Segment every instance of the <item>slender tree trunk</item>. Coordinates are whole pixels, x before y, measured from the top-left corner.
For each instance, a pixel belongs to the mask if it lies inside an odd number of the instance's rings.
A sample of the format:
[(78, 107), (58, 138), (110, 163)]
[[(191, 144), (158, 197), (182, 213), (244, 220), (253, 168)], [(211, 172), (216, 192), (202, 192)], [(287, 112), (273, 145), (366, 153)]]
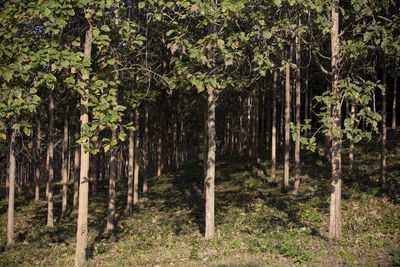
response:
[(69, 105), (67, 105), (65, 113), (64, 124), (64, 135), (62, 151), (62, 181), (63, 185), (62, 200), (62, 209), (61, 217), (62, 219), (65, 215), (67, 210), (67, 203), (68, 183), (68, 177), (67, 173), (68, 169), (68, 156), (67, 152), (68, 148), (68, 127), (69, 109)]
[[(89, 140), (86, 136), (82, 141), (80, 149), (81, 164), (80, 169), (79, 204), (77, 226), (77, 241), (75, 259), (75, 267), (82, 266), (86, 261), (86, 250), (88, 238), (88, 207), (89, 185), (89, 152), (85, 150), (85, 146), (89, 144)], [(84, 129), (83, 127), (88, 124), (89, 120), (88, 113), (88, 100), (85, 95), (89, 93), (87, 81), (90, 77), (86, 76), (81, 76), (84, 83), (82, 90), (85, 94), (81, 96), (80, 103), (81, 136), (83, 136)], [(86, 33), (84, 47), (84, 57), (90, 60), (91, 56), (93, 33), (93, 26), (89, 21), (89, 27)]]
[(12, 122), (9, 138), (9, 169), (8, 173), (9, 187), (8, 193), (9, 193), (8, 205), (8, 209), (7, 240), (7, 246), (14, 244), (14, 214), (15, 192), (16, 163), (15, 154), (15, 147), (17, 130), (15, 125)]
[(248, 157), (251, 158), (253, 157), (253, 150), (252, 152), (253, 144), (252, 145), (253, 137), (252, 139), (253, 135), (254, 134), (252, 126), (252, 105), (251, 92), (248, 97), (248, 102), (247, 119), (248, 126), (247, 127), (248, 131), (247, 142), (247, 147)]
[(205, 183), (206, 204), (205, 209), (206, 209), (205, 224), (205, 238), (213, 238), (215, 230), (214, 219), (214, 192), (215, 170), (215, 163), (216, 141), (215, 118), (215, 99), (214, 90), (208, 88), (207, 115), (207, 124), (208, 142), (207, 165), (207, 172)]
[[(309, 118), (309, 105), (312, 103), (310, 102), (309, 101), (309, 85), (308, 87), (309, 79), (309, 72), (307, 68), (305, 75), (304, 86), (305, 93), (304, 102), (304, 118), (306, 122)], [(310, 130), (306, 130), (305, 134), (307, 138), (308, 136), (309, 138), (309, 134)]]
[(161, 175), (162, 167), (162, 127), (161, 122), (160, 120), (159, 127), (160, 127), (158, 132), (157, 135), (157, 141), (158, 139), (157, 146), (157, 176), (159, 176)]
[(337, 134), (332, 134), (332, 153), (331, 157), (332, 171), (331, 177), (332, 176), (330, 204), (330, 214), (329, 237), (339, 239), (341, 236), (341, 186), (342, 182), (341, 163), (341, 148), (342, 144), (341, 133), (341, 101), (339, 83), (339, 68), (338, 64), (339, 60), (339, 15), (337, 9), (339, 6), (339, 0), (334, 0), (334, 6), (332, 9), (332, 21), (333, 23), (331, 31), (331, 56), (332, 78), (332, 90), (335, 96), (334, 103), (332, 109), (332, 132)]
[[(354, 143), (353, 139), (350, 140), (349, 155), (349, 168), (350, 174), (353, 170), (354, 164)], [(356, 109), (355, 104), (353, 100), (351, 103), (351, 109), (350, 113), (351, 119), (351, 127), (354, 128), (355, 126), (355, 111), (356, 113), (355, 107)]]
[[(94, 193), (97, 191), (97, 187), (100, 176), (100, 152), (97, 152), (95, 156), (94, 168), (92, 177), (93, 177), (92, 189), (92, 193)], [(99, 140), (99, 136), (97, 135), (95, 140), (94, 143), (94, 149), (99, 150), (100, 148)]]
[(35, 174), (35, 201), (38, 201), (40, 196), (39, 194), (40, 188), (40, 157), (41, 137), (41, 130), (40, 119), (41, 118), (37, 117), (36, 122), (37, 133), (36, 138), (36, 142), (35, 161), (35, 166), (34, 170)]
[[(128, 185), (127, 206), (127, 211), (129, 215), (132, 214), (133, 194), (133, 186), (134, 166), (134, 130), (129, 130), (129, 145), (128, 166)], [(134, 120), (134, 114), (131, 110), (130, 117), (130, 121), (133, 122)]]
[(139, 167), (140, 162), (139, 157), (140, 153), (139, 132), (139, 107), (137, 106), (135, 110), (135, 126), (136, 126), (134, 139), (135, 137), (135, 149), (134, 153), (135, 157), (134, 162), (134, 174), (133, 193), (133, 205), (136, 206), (138, 205), (139, 195)]
[(148, 105), (146, 102), (144, 107), (145, 117), (145, 125), (143, 142), (144, 142), (143, 146), (144, 162), (144, 166), (143, 185), (143, 193), (147, 193), (148, 188), (147, 181), (147, 177), (149, 174), (149, 148), (148, 142), (149, 128), (149, 120)]
[[(295, 90), (296, 98), (295, 102), (296, 114), (296, 125), (297, 129), (300, 129), (301, 123), (300, 119), (301, 107), (301, 68), (300, 70), (301, 62), (301, 45), (300, 41), (301, 37), (299, 32), (296, 37), (296, 63), (297, 67), (296, 74), (296, 92)], [(295, 143), (295, 175), (294, 192), (293, 190), (294, 195), (297, 195), (299, 190), (301, 170), (300, 167), (300, 136), (298, 136)], [(301, 23), (300, 18), (298, 24), (300, 28)], [(300, 131), (299, 134), (300, 135)]]
[(253, 110), (254, 108), (253, 115), (254, 113), (253, 118), (254, 118), (253, 123), (253, 143), (252, 141), (253, 149), (252, 147), (254, 157), (257, 159), (259, 158), (258, 152), (259, 142), (259, 97), (257, 91), (254, 91), (253, 93), (254, 105)]
[(395, 129), (396, 127), (396, 114), (397, 96), (397, 81), (398, 77), (396, 73), (393, 78), (394, 78), (393, 94), (393, 98), (392, 115), (392, 128)]
[[(107, 232), (109, 233), (113, 231), (114, 229), (114, 222), (116, 203), (116, 191), (115, 184), (116, 186), (117, 166), (117, 150), (116, 146), (111, 146), (110, 151), (110, 167), (109, 188), (109, 199), (108, 206), (107, 227)], [(112, 131), (112, 142), (113, 142), (118, 139), (117, 134), (117, 130), (115, 129), (113, 130)]]
[[(76, 128), (74, 136), (74, 187), (73, 204), (73, 208), (74, 210), (78, 210), (79, 202), (79, 188), (80, 168), (80, 148), (76, 143), (79, 139), (79, 135), (80, 127), (79, 123), (76, 123)], [(80, 104), (76, 106), (80, 108)]]
[(289, 125), (291, 118), (291, 113), (290, 109), (291, 105), (291, 96), (290, 73), (290, 64), (288, 61), (285, 66), (285, 130), (284, 128), (285, 134), (285, 144), (284, 167), (284, 173), (283, 186), (282, 188), (285, 192), (288, 188), (289, 184), (289, 172), (290, 164), (289, 166), (290, 154), (290, 130)]
[(276, 136), (277, 128), (277, 98), (276, 100), (277, 87), (278, 71), (276, 68), (273, 72), (273, 89), (272, 110), (272, 129), (271, 150), (271, 178), (274, 179), (276, 178), (276, 150), (277, 134)]
[(53, 90), (50, 90), (49, 99), (49, 127), (48, 146), (49, 156), (48, 189), (48, 207), (47, 226), (52, 227), (54, 226), (53, 211), (53, 190), (54, 168), (54, 143), (53, 139), (54, 123), (54, 101)]
[(242, 157), (243, 155), (243, 104), (242, 97), (240, 94), (239, 99), (239, 145), (238, 143), (239, 149), (239, 156)]
[(384, 189), (386, 185), (386, 153), (387, 131), (387, 99), (386, 94), (388, 90), (387, 89), (387, 66), (385, 63), (385, 69), (384, 67), (383, 76), (384, 90), (382, 97), (382, 128), (381, 149), (380, 170), (380, 183), (381, 189)]

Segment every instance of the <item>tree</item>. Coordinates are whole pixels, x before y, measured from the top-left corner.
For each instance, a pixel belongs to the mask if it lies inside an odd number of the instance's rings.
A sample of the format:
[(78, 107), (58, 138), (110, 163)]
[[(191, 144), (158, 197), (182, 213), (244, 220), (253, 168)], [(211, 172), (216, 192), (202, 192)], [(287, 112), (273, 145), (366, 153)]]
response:
[(331, 61), (332, 83), (332, 92), (334, 96), (332, 111), (332, 140), (331, 144), (332, 148), (331, 161), (332, 169), (331, 176), (332, 180), (331, 184), (330, 213), (329, 237), (339, 239), (341, 236), (341, 187), (342, 183), (341, 160), (341, 148), (342, 144), (341, 131), (341, 103), (339, 83), (339, 39), (339, 15), (338, 10), (339, 4), (339, 0), (334, 0), (331, 13), (332, 26), (331, 31)]
[[(84, 140), (81, 140), (80, 157), (80, 169), (79, 192), (79, 202), (77, 228), (77, 239), (75, 259), (75, 266), (82, 266), (86, 261), (86, 250), (88, 238), (88, 205), (89, 183), (89, 152), (86, 147), (89, 141), (89, 138), (84, 136), (85, 128), (89, 122), (88, 109), (88, 100), (86, 96), (89, 92), (88, 87), (88, 81), (89, 77), (86, 73), (81, 76), (82, 82), (82, 88), (83, 94), (81, 95), (80, 106), (81, 137)], [(88, 19), (88, 27), (86, 31), (84, 45), (84, 59), (90, 62), (92, 49), (93, 32), (94, 28), (90, 19)]]

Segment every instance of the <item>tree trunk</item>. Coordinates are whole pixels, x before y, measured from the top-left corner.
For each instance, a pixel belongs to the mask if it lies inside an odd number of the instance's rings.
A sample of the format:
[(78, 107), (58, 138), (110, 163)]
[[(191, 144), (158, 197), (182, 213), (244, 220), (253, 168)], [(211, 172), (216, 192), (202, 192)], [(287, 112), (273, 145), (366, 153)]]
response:
[[(297, 67), (296, 74), (296, 92), (295, 90), (296, 98), (295, 102), (296, 114), (296, 128), (300, 131), (301, 121), (300, 122), (301, 104), (301, 68), (300, 70), (301, 64), (301, 52), (300, 33), (298, 33), (296, 37), (296, 63)], [(300, 171), (301, 173), (300, 166), (300, 133), (299, 131), (299, 135), (295, 143), (295, 176), (294, 190), (293, 192), (296, 196), (298, 193), (300, 182)], [(299, 27), (301, 26), (300, 17), (298, 23)]]
[[(109, 233), (113, 231), (114, 229), (114, 219), (115, 215), (116, 199), (116, 190), (115, 186), (117, 173), (117, 150), (116, 146), (111, 146), (110, 151), (110, 167), (109, 188), (109, 199), (108, 206), (107, 227), (107, 232)], [(112, 142), (113, 142), (118, 139), (117, 134), (117, 130), (113, 128), (112, 133)]]
[(214, 219), (214, 192), (215, 170), (215, 163), (216, 141), (215, 118), (215, 93), (213, 89), (210, 88), (206, 91), (208, 92), (207, 111), (207, 124), (208, 144), (207, 163), (207, 167), (205, 183), (205, 189), (206, 203), (205, 208), (206, 212), (205, 221), (205, 238), (213, 238), (215, 230)]
[(392, 128), (395, 129), (396, 127), (396, 114), (397, 96), (397, 81), (398, 77), (396, 73), (393, 78), (394, 78), (393, 93), (393, 98), (392, 115)]
[(11, 131), (9, 137), (9, 169), (8, 173), (9, 187), (8, 194), (9, 192), (8, 207), (8, 214), (7, 235), (7, 246), (14, 244), (14, 214), (15, 192), (16, 163), (15, 154), (15, 146), (17, 130), (14, 124), (12, 122), (11, 127)]
[[(75, 261), (75, 266), (82, 266), (86, 261), (86, 250), (88, 238), (88, 206), (89, 184), (89, 152), (84, 149), (89, 143), (89, 139), (85, 137), (80, 146), (81, 156), (79, 196), (79, 204), (77, 224), (77, 239)], [(81, 137), (83, 135), (84, 129), (83, 127), (88, 124), (89, 120), (88, 113), (88, 100), (86, 96), (89, 92), (87, 81), (90, 78), (87, 76), (81, 76), (84, 83), (81, 89), (85, 94), (81, 95), (80, 104)], [(86, 33), (84, 47), (84, 57), (90, 60), (91, 56), (93, 33), (93, 26), (89, 21), (89, 27)]]
[[(76, 123), (76, 128), (74, 136), (74, 187), (73, 204), (73, 208), (74, 210), (78, 210), (79, 202), (79, 187), (80, 167), (80, 148), (76, 143), (79, 139), (79, 135), (80, 127), (79, 123)], [(80, 108), (80, 104), (76, 106)]]
[(40, 188), (40, 157), (41, 137), (41, 130), (40, 119), (41, 118), (37, 117), (36, 122), (37, 133), (36, 138), (36, 147), (35, 156), (35, 165), (34, 169), (35, 175), (35, 201), (38, 201), (40, 196), (39, 194)]
[(332, 90), (335, 97), (332, 109), (332, 146), (331, 159), (332, 171), (331, 175), (332, 181), (331, 185), (330, 210), (330, 214), (329, 237), (339, 239), (341, 236), (341, 186), (342, 182), (341, 173), (341, 145), (342, 140), (341, 135), (341, 101), (339, 84), (339, 68), (338, 64), (339, 60), (339, 15), (337, 9), (339, 5), (339, 0), (334, 0), (334, 6), (332, 9), (332, 21), (333, 23), (331, 31), (331, 57), (332, 79)]
[[(128, 169), (128, 185), (127, 204), (127, 208), (126, 208), (129, 215), (132, 214), (133, 194), (133, 186), (134, 166), (134, 130), (129, 130), (129, 142)], [(134, 120), (134, 114), (131, 110), (130, 117), (130, 121), (133, 122)]]
[[(354, 164), (354, 143), (353, 139), (350, 140), (349, 155), (349, 168), (350, 174), (353, 170)], [(353, 100), (351, 103), (351, 109), (350, 113), (351, 121), (351, 127), (354, 128), (355, 126), (355, 111), (356, 113), (355, 107), (356, 109), (355, 104)]]
[(384, 91), (382, 95), (382, 128), (381, 149), (380, 170), (380, 183), (381, 189), (384, 189), (386, 185), (386, 153), (387, 131), (387, 99), (386, 94), (388, 90), (387, 89), (387, 66), (386, 63), (383, 72), (383, 77)]
[(64, 135), (62, 151), (62, 182), (63, 186), (62, 203), (62, 207), (61, 217), (62, 219), (65, 215), (67, 210), (67, 203), (68, 183), (68, 177), (67, 173), (68, 169), (68, 156), (67, 152), (68, 148), (68, 127), (69, 109), (69, 105), (67, 105), (65, 113), (64, 124)]
[(271, 178), (274, 179), (276, 178), (276, 144), (277, 138), (276, 134), (277, 126), (277, 103), (276, 99), (277, 87), (278, 71), (276, 68), (273, 72), (273, 89), (272, 110), (272, 129), (271, 150)]
[(159, 128), (157, 134), (157, 176), (159, 176), (161, 175), (162, 167), (162, 121), (163, 121), (161, 116), (161, 119), (159, 123)]
[(49, 127), (48, 144), (49, 158), (48, 181), (48, 207), (47, 226), (52, 227), (54, 226), (53, 211), (53, 190), (54, 168), (54, 143), (53, 139), (54, 123), (54, 101), (53, 90), (50, 90), (49, 99)]
[(243, 106), (242, 97), (240, 94), (239, 99), (239, 130), (239, 145), (238, 143), (239, 149), (239, 156), (242, 157), (243, 155)]
[(285, 136), (285, 144), (284, 167), (284, 171), (283, 186), (282, 188), (285, 192), (288, 188), (289, 184), (289, 170), (290, 166), (289, 164), (290, 156), (289, 151), (290, 153), (290, 130), (289, 125), (291, 118), (290, 110), (291, 104), (291, 96), (290, 73), (290, 65), (289, 61), (288, 61), (285, 66), (285, 130), (284, 128)]
[(248, 123), (247, 127), (248, 131), (247, 142), (247, 147), (248, 157), (251, 158), (253, 157), (253, 150), (252, 152), (253, 145), (252, 140), (253, 142), (253, 133), (254, 135), (252, 124), (252, 105), (251, 92), (248, 97), (248, 102), (247, 119), (247, 123)]
[(144, 133), (143, 144), (144, 166), (143, 185), (142, 191), (144, 192), (142, 193), (147, 193), (148, 188), (147, 183), (147, 177), (149, 174), (149, 147), (148, 143), (149, 125), (149, 120), (148, 105), (146, 102), (144, 107), (145, 117), (145, 126)]
[(134, 162), (134, 173), (133, 194), (133, 204), (134, 206), (138, 205), (139, 195), (139, 164), (140, 162), (139, 157), (140, 153), (140, 149), (139, 144), (140, 146), (139, 139), (139, 108), (140, 107), (136, 106), (135, 113), (135, 128), (136, 126), (134, 138), (135, 139)]

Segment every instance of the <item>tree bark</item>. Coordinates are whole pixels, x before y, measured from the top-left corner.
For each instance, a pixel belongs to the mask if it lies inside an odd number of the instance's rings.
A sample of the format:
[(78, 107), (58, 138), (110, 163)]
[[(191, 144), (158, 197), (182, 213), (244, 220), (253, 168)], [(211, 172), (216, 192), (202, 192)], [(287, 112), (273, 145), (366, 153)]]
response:
[(139, 106), (136, 106), (135, 113), (135, 128), (136, 126), (134, 138), (135, 140), (135, 145), (134, 156), (135, 154), (134, 163), (134, 171), (133, 192), (133, 206), (137, 206), (138, 205), (139, 195), (139, 166), (140, 162), (139, 157), (140, 153), (140, 149), (139, 144), (140, 146), (139, 133)]
[(215, 118), (215, 99), (214, 90), (209, 88), (207, 91), (208, 92), (207, 107), (207, 124), (208, 142), (207, 165), (207, 169), (205, 183), (205, 187), (206, 203), (205, 207), (206, 211), (205, 222), (205, 237), (206, 239), (214, 237), (215, 228), (214, 221), (214, 199), (215, 197), (214, 192), (215, 170), (215, 163), (216, 141)]
[[(349, 155), (349, 168), (350, 174), (353, 170), (354, 164), (354, 143), (353, 139), (350, 140)], [(351, 127), (354, 128), (355, 126), (355, 111), (356, 113), (355, 107), (356, 109), (355, 104), (353, 100), (351, 103), (351, 109), (350, 113), (351, 121)]]
[[(128, 163), (128, 184), (127, 205), (127, 211), (129, 215), (132, 214), (133, 194), (133, 186), (134, 166), (134, 130), (129, 130), (129, 134)], [(130, 121), (133, 122), (134, 120), (134, 114), (132, 111), (130, 114)]]
[(382, 95), (382, 129), (381, 148), (380, 169), (380, 183), (381, 189), (384, 189), (386, 185), (386, 153), (387, 131), (387, 99), (386, 95), (387, 91), (387, 66), (386, 63), (383, 72), (383, 77), (384, 91)]
[(62, 152), (62, 182), (63, 186), (62, 199), (62, 208), (61, 217), (62, 219), (65, 215), (67, 210), (67, 203), (68, 183), (68, 177), (67, 173), (68, 169), (68, 156), (67, 152), (68, 148), (68, 131), (69, 131), (68, 127), (69, 109), (69, 105), (67, 105), (66, 108), (64, 122), (64, 134)]
[(339, 5), (339, 0), (334, 0), (334, 6), (332, 9), (331, 18), (333, 23), (331, 31), (331, 57), (332, 79), (332, 90), (335, 97), (332, 108), (332, 145), (331, 159), (332, 171), (331, 175), (332, 181), (331, 186), (330, 209), (330, 214), (329, 237), (337, 239), (341, 238), (341, 186), (342, 182), (341, 161), (341, 148), (342, 144), (341, 131), (341, 101), (339, 84), (339, 68), (338, 64), (339, 60), (339, 15), (337, 9)]
[(144, 120), (145, 124), (144, 134), (143, 143), (144, 166), (143, 185), (142, 189), (143, 193), (147, 193), (148, 188), (147, 181), (147, 177), (149, 174), (149, 148), (148, 142), (149, 128), (149, 120), (148, 105), (149, 104), (145, 103), (144, 110), (145, 116)]
[[(79, 139), (79, 135), (80, 127), (79, 123), (76, 123), (76, 128), (74, 136), (74, 187), (73, 204), (73, 208), (74, 210), (78, 210), (79, 202), (79, 187), (80, 167), (80, 148), (76, 143)], [(80, 104), (76, 106), (80, 108)]]
[[(117, 150), (116, 146), (111, 146), (110, 151), (110, 167), (109, 188), (109, 199), (108, 206), (107, 227), (107, 232), (109, 233), (113, 231), (114, 229), (114, 219), (115, 215), (116, 199), (116, 191), (115, 184), (116, 186), (117, 166)], [(112, 142), (113, 142), (118, 139), (117, 134), (117, 130), (113, 128), (112, 133)]]
[(37, 133), (36, 138), (36, 142), (35, 161), (35, 165), (34, 170), (35, 174), (35, 201), (38, 201), (40, 196), (40, 157), (41, 137), (41, 130), (40, 119), (41, 118), (37, 117), (36, 122)]
[[(284, 128), (285, 136), (285, 144), (284, 167), (284, 171), (283, 186), (282, 188), (285, 192), (288, 188), (289, 184), (289, 172), (290, 164), (289, 166), (290, 154), (290, 130), (289, 125), (291, 118), (291, 96), (290, 73), (290, 65), (289, 61), (288, 61), (285, 66), (285, 130)], [(291, 52), (290, 55), (291, 57)]]
[[(296, 63), (297, 67), (296, 74), (296, 82), (295, 80), (296, 88), (295, 94), (296, 96), (295, 100), (296, 116), (296, 126), (299, 131), (301, 124), (300, 118), (301, 108), (301, 68), (300, 70), (301, 64), (301, 42), (300, 44), (301, 37), (299, 32), (296, 36)], [(297, 195), (299, 190), (301, 170), (300, 167), (300, 131), (295, 143), (295, 175), (294, 192), (293, 190), (294, 195)], [(298, 23), (299, 27), (301, 26), (300, 17)]]
[(9, 169), (8, 173), (9, 187), (8, 194), (9, 192), (8, 207), (8, 211), (7, 232), (7, 246), (14, 244), (14, 214), (15, 192), (16, 163), (15, 152), (15, 147), (17, 130), (15, 125), (11, 122), (11, 129), (9, 137)]
[(274, 179), (276, 178), (276, 148), (277, 134), (276, 136), (277, 128), (277, 103), (276, 99), (277, 87), (278, 71), (276, 68), (273, 72), (273, 89), (272, 110), (272, 129), (271, 150), (271, 178)]
[[(86, 137), (82, 142), (80, 147), (81, 155), (80, 153), (81, 158), (79, 190), (79, 204), (77, 226), (77, 239), (75, 259), (75, 266), (82, 266), (86, 261), (86, 250), (88, 238), (88, 206), (89, 184), (89, 152), (84, 149), (89, 143), (89, 139)], [(90, 78), (87, 76), (81, 76), (84, 83), (82, 87), (83, 95), (81, 95), (80, 104), (81, 137), (83, 135), (84, 129), (84, 125), (88, 124), (89, 120), (88, 113), (88, 100), (85, 95), (90, 92), (86, 81)], [(84, 47), (84, 57), (90, 60), (91, 56), (93, 33), (93, 27), (89, 20), (89, 29), (86, 31)]]
[(397, 81), (398, 77), (396, 73), (393, 78), (394, 78), (393, 93), (393, 97), (392, 114), (392, 128), (395, 129), (396, 127), (396, 115), (397, 97)]
[(52, 227), (54, 226), (53, 211), (53, 190), (54, 168), (54, 143), (53, 139), (54, 123), (54, 101), (53, 90), (50, 90), (49, 99), (49, 123), (48, 146), (49, 158), (48, 181), (48, 207), (47, 226)]

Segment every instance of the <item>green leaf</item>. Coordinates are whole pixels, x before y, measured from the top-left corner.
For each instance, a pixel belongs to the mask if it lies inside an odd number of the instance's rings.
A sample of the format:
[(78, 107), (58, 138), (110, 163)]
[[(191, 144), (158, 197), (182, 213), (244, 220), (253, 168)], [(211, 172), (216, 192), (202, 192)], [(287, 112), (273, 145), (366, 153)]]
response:
[(31, 132), (31, 130), (29, 128), (25, 127), (23, 128), (23, 132), (24, 132), (26, 136), (30, 136)]
[(139, 9), (143, 9), (145, 7), (146, 3), (142, 1), (143, 2), (139, 2), (138, 5)]
[(107, 25), (103, 25), (101, 28), (102, 31), (109, 32), (110, 30), (110, 29)]
[(107, 62), (108, 64), (113, 65), (115, 64), (115, 60), (113, 57), (111, 60), (110, 58)]
[(98, 29), (94, 29), (93, 31), (93, 35), (95, 38), (99, 36), (100, 32), (100, 30)]
[(3, 74), (3, 76), (6, 81), (10, 81), (12, 77), (12, 73), (8, 70), (6, 70)]
[(363, 135), (359, 134), (355, 136), (354, 139), (354, 143), (358, 143), (362, 138), (362, 136)]

